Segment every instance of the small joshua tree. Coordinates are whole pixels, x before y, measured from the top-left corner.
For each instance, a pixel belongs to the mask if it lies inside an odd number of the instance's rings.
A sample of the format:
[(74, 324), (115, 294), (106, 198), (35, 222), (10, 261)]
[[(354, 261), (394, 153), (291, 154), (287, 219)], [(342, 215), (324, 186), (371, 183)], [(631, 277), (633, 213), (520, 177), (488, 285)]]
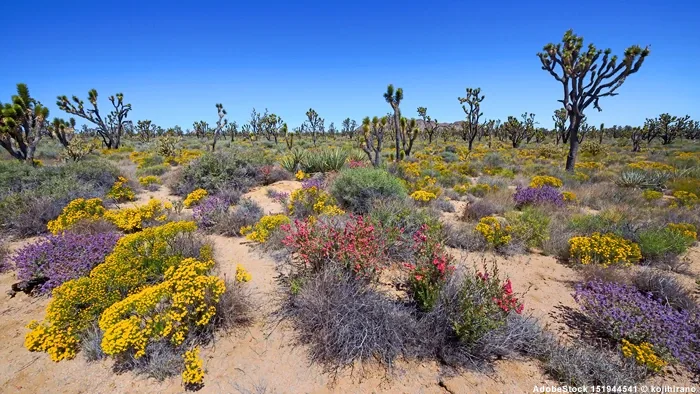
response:
[(284, 137), (285, 143), (288, 149), (288, 150), (292, 150), (293, 146), (294, 138), (294, 133), (289, 132), (287, 123), (283, 123), (281, 130), (281, 133)]
[(70, 114), (75, 115), (95, 124), (97, 133), (102, 139), (105, 146), (109, 149), (118, 149), (121, 143), (121, 138), (125, 131), (126, 118), (131, 110), (131, 104), (124, 104), (124, 98), (123, 93), (118, 93), (108, 98), (114, 109), (107, 115), (106, 120), (101, 115), (97, 104), (98, 94), (95, 89), (91, 89), (88, 93), (88, 100), (93, 108), (85, 108), (84, 102), (76, 96), (72, 96), (72, 103), (67, 96), (58, 96), (57, 103), (58, 108)]
[(677, 138), (683, 136), (690, 125), (690, 116), (680, 117), (672, 116), (668, 113), (664, 113), (659, 116), (656, 121), (659, 127), (659, 132), (663, 145), (667, 145), (673, 142)]
[(399, 88), (395, 90), (393, 84), (389, 84), (386, 91), (383, 96), (385, 100), (391, 107), (394, 113), (393, 116), (393, 123), (395, 130), (395, 147), (396, 161), (400, 161), (400, 141), (401, 137), (400, 122), (401, 115), (400, 108), (400, 103), (403, 99), (403, 89)]
[(563, 85), (564, 93), (562, 103), (567, 112), (568, 119), (569, 151), (566, 163), (566, 170), (573, 173), (579, 145), (578, 133), (584, 116), (584, 112), (591, 104), (600, 112), (599, 100), (603, 97), (617, 95), (616, 91), (626, 80), (628, 76), (638, 71), (649, 52), (648, 47), (643, 49), (637, 45), (631, 46), (625, 50), (623, 59), (618, 63), (617, 56), (610, 56), (612, 50), (608, 49), (603, 51), (596, 48), (593, 44), (589, 44), (588, 49), (582, 52), (584, 38), (575, 34), (572, 30), (568, 30), (564, 35), (561, 45), (551, 43), (544, 46), (543, 51), (537, 54), (542, 64), (542, 69), (549, 72), (553, 77)]
[(423, 121), (423, 126), (425, 134), (428, 138), (428, 143), (432, 145), (433, 138), (439, 129), (440, 126), (438, 120), (436, 119), (433, 120), (427, 113), (427, 107), (418, 107), (417, 111), (419, 115)]
[(156, 124), (153, 124), (151, 120), (140, 120), (137, 122), (136, 129), (137, 135), (142, 142), (150, 142), (151, 138), (155, 136), (157, 128)]
[(306, 123), (304, 127), (304, 131), (311, 133), (313, 144), (316, 145), (318, 136), (318, 134), (324, 130), (324, 124), (325, 120), (319, 116), (317, 112), (311, 107), (306, 113), (307, 118)]
[(357, 122), (354, 120), (349, 119), (351, 118), (345, 118), (347, 119), (343, 120), (342, 125), (341, 134), (345, 135), (350, 139), (352, 140), (354, 136), (355, 132), (357, 128)]
[(218, 119), (216, 123), (216, 127), (213, 132), (212, 152), (215, 151), (216, 144), (219, 136), (224, 128), (228, 123), (228, 119), (225, 118), (227, 113), (222, 104), (218, 103), (216, 104)]
[(463, 124), (462, 137), (463, 141), (468, 141), (468, 147), (471, 152), (473, 146), (473, 142), (477, 137), (479, 129), (479, 119), (483, 114), (480, 110), (480, 103), (484, 100), (485, 96), (483, 95), (479, 96), (481, 92), (480, 88), (472, 89), (474, 88), (466, 88), (466, 97), (458, 97), (458, 101), (462, 104), (462, 108), (468, 120)]
[(259, 132), (265, 136), (268, 141), (274, 141), (276, 145), (278, 142), (278, 135), (282, 133), (282, 129), (284, 123), (281, 117), (273, 113), (268, 114), (266, 109), (265, 115), (261, 118), (261, 122), (259, 128)]
[(193, 125), (193, 131), (196, 137), (200, 139), (205, 138), (209, 132), (209, 126), (207, 122), (203, 121), (198, 121), (200, 122), (194, 122)]
[(519, 148), (523, 142), (531, 139), (534, 135), (536, 131), (535, 127), (534, 114), (525, 112), (521, 116), (523, 120), (521, 121), (511, 116), (508, 117), (508, 121), (503, 125), (505, 135), (511, 142), (513, 148)]
[(401, 118), (400, 124), (401, 130), (402, 153), (405, 157), (409, 157), (412, 151), (414, 144), (415, 139), (420, 135), (420, 129), (417, 124), (416, 119), (413, 118), (409, 120), (405, 118)]
[(74, 118), (70, 118), (67, 122), (63, 119), (58, 118), (54, 118), (50, 125), (48, 127), (49, 134), (52, 138), (56, 138), (61, 144), (64, 148), (68, 148), (72, 139), (74, 138), (76, 122)]
[(568, 141), (569, 136), (569, 132), (566, 126), (566, 122), (568, 117), (567, 112), (565, 108), (561, 108), (554, 111), (552, 118), (554, 122), (554, 130), (556, 134), (556, 144), (557, 146), (561, 140), (565, 145)]
[(227, 124), (227, 125), (224, 132), (231, 136), (231, 142), (234, 142), (236, 135), (237, 137), (238, 131), (238, 125), (236, 121), (232, 121), (234, 122)]
[(20, 83), (17, 86), (17, 94), (12, 96), (11, 103), (4, 104), (0, 103), (0, 145), (15, 159), (33, 164), (36, 148), (42, 137), (46, 132), (46, 120), (50, 111), (38, 101), (31, 97), (26, 84)]
[(362, 149), (367, 154), (368, 158), (372, 163), (374, 167), (379, 167), (381, 164), (381, 154), (385, 132), (387, 128), (388, 118), (386, 117), (379, 118), (375, 116), (370, 121), (370, 117), (364, 117), (362, 125), (362, 135), (360, 143)]

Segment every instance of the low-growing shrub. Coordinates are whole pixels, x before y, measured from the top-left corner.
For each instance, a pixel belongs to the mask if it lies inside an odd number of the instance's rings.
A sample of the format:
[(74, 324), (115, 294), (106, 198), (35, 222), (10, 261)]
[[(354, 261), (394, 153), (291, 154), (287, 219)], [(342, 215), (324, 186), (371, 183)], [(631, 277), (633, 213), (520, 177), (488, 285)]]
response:
[(621, 348), (624, 357), (634, 359), (639, 364), (644, 366), (654, 372), (660, 372), (667, 363), (655, 353), (652, 345), (647, 342), (643, 342), (638, 345), (633, 344), (625, 339), (622, 339)]
[(70, 232), (64, 232), (57, 235), (48, 235), (18, 250), (9, 260), (16, 269), (17, 277), (20, 281), (39, 280), (46, 281), (37, 288), (39, 293), (48, 293), (66, 281), (79, 278), (86, 275), (97, 265), (102, 263), (107, 255), (111, 252), (120, 236), (118, 233), (86, 234), (77, 234)]
[(693, 298), (691, 293), (682, 283), (672, 276), (654, 269), (645, 269), (638, 272), (631, 280), (632, 284), (644, 294), (650, 294), (658, 301), (679, 310), (695, 311), (698, 307)]
[(168, 213), (173, 209), (172, 203), (168, 202), (164, 203), (157, 199), (150, 199), (147, 204), (135, 207), (109, 210), (104, 212), (104, 219), (112, 223), (121, 230), (128, 233), (132, 232), (139, 231), (149, 226), (155, 225), (166, 221), (168, 217)]
[(693, 371), (700, 371), (700, 337), (698, 333), (700, 323), (696, 316), (685, 310), (678, 310), (657, 300), (651, 295), (641, 293), (636, 287), (613, 282), (592, 281), (577, 285), (574, 297), (581, 307), (583, 314), (592, 324), (599, 333), (619, 343), (624, 339), (636, 345), (646, 342), (652, 344), (656, 354), (660, 355), (664, 358), (680, 362)]
[(497, 248), (505, 246), (510, 242), (512, 238), (511, 234), (512, 228), (509, 224), (505, 224), (503, 220), (492, 216), (481, 218), (476, 226), (475, 230), (480, 233), (491, 247)]
[(529, 186), (531, 188), (537, 188), (545, 186), (551, 186), (549, 187), (559, 188), (563, 185), (562, 181), (558, 178), (551, 176), (534, 176), (531, 180)]
[(514, 211), (506, 216), (511, 226), (513, 235), (518, 239), (522, 240), (528, 247), (540, 247), (549, 239), (549, 232), (550, 216), (543, 211), (533, 207), (525, 207), (520, 215)]
[(426, 204), (431, 201), (435, 200), (437, 198), (436, 194), (428, 191), (420, 190), (418, 190), (410, 194), (410, 198), (419, 203)]
[(241, 235), (245, 235), (247, 239), (264, 244), (269, 238), (271, 233), (279, 229), (282, 225), (290, 223), (290, 218), (283, 214), (278, 214), (274, 215), (268, 215), (261, 217), (259, 221), (253, 225), (244, 227), (240, 229)]
[(412, 263), (404, 263), (409, 271), (408, 287), (412, 297), (416, 302), (419, 308), (424, 311), (428, 311), (432, 309), (437, 301), (443, 286), (449, 274), (454, 270), (453, 259), (445, 250), (441, 242), (428, 236), (428, 226), (424, 224), (420, 229), (413, 234), (413, 243), (414, 258)]
[(342, 207), (359, 214), (363, 214), (368, 212), (372, 202), (375, 199), (403, 198), (407, 195), (406, 190), (402, 183), (397, 179), (382, 169), (366, 168), (358, 168), (342, 171), (331, 186), (331, 193)]
[(469, 203), (465, 206), (460, 218), (465, 221), (479, 220), (484, 217), (498, 215), (505, 213), (505, 209), (494, 202), (487, 199), (481, 199)]
[(700, 204), (700, 198), (695, 194), (691, 192), (681, 191), (676, 191), (672, 193), (674, 199), (671, 206), (677, 207), (681, 207), (692, 208), (699, 204)]
[(207, 190), (203, 189), (196, 189), (187, 195), (183, 203), (185, 208), (189, 208), (197, 204), (208, 195)]
[(554, 187), (545, 185), (540, 187), (535, 188), (531, 187), (525, 188), (518, 187), (513, 197), (517, 207), (523, 207), (527, 205), (543, 205), (564, 206), (564, 199), (561, 191)]
[(86, 200), (86, 199), (79, 198), (72, 201), (64, 207), (60, 215), (55, 219), (49, 222), (47, 226), (48, 230), (53, 234), (57, 234), (70, 228), (77, 223), (87, 220), (97, 220), (104, 216), (106, 211), (104, 207), (101, 199), (95, 198)]
[(601, 234), (596, 232), (589, 236), (574, 237), (569, 240), (570, 250), (570, 254), (572, 261), (586, 265), (589, 264), (600, 264), (606, 267), (610, 265), (623, 265), (627, 266), (638, 262), (642, 256), (639, 245), (632, 242), (612, 233)]
[(107, 197), (111, 198), (118, 202), (133, 201), (135, 198), (135, 194), (133, 190), (129, 187), (127, 178), (120, 176), (107, 194)]
[(313, 180), (303, 182), (303, 187), (292, 192), (287, 207), (290, 215), (299, 218), (315, 215), (340, 215), (344, 213), (335, 203), (335, 199), (330, 194), (323, 190), (318, 182), (313, 182)]
[(245, 190), (256, 184), (260, 171), (250, 163), (251, 158), (246, 156), (220, 152), (206, 154), (193, 160), (184, 166), (172, 183), (171, 188), (175, 194), (185, 196), (197, 189), (205, 189), (215, 194), (218, 190), (226, 188), (236, 188), (240, 190)]
[(642, 194), (643, 198), (648, 201), (653, 201), (661, 199), (663, 197), (663, 193), (659, 191), (656, 191), (651, 189), (647, 189), (642, 192)]
[(695, 241), (695, 237), (686, 234), (682, 231), (675, 230), (666, 226), (665, 228), (651, 228), (639, 232), (638, 237), (638, 241), (642, 256), (647, 260), (651, 262), (666, 257), (677, 256), (683, 254), (689, 247), (693, 245)]

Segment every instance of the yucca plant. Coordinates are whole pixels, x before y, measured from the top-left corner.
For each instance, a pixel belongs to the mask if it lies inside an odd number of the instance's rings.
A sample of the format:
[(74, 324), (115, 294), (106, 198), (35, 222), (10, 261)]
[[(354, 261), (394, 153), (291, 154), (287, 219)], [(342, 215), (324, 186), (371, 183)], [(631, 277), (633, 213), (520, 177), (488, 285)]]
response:
[(307, 173), (338, 171), (343, 168), (348, 157), (348, 153), (344, 150), (339, 148), (334, 149), (324, 149), (313, 152), (313, 154), (306, 155), (300, 164), (303, 171)]
[(647, 189), (662, 189), (664, 185), (670, 178), (671, 174), (667, 172), (662, 172), (658, 171), (650, 172), (635, 170), (625, 170), (620, 174), (620, 178), (617, 180), (617, 184), (622, 187), (640, 188)]
[(280, 165), (286, 170), (294, 174), (300, 166), (302, 162), (306, 161), (306, 156), (307, 156), (303, 150), (297, 147), (291, 149), (289, 154), (285, 156), (280, 159)]

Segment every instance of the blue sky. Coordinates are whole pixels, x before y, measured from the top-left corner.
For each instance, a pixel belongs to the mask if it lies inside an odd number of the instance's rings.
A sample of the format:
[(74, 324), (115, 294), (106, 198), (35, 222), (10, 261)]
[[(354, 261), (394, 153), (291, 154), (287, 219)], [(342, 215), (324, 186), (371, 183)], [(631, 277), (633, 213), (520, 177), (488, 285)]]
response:
[[(481, 87), (486, 97), (482, 107), (486, 118), (502, 119), (528, 111), (535, 113), (540, 124), (550, 128), (552, 111), (558, 107), (563, 88), (541, 66), (536, 54), (546, 42), (558, 42), (569, 27), (600, 48), (610, 48), (618, 54), (631, 44), (651, 45), (651, 53), (638, 73), (629, 77), (616, 97), (601, 99), (602, 113), (588, 109), (590, 123), (635, 124), (663, 112), (700, 118), (700, 75), (696, 72), (700, 59), (700, 26), (695, 19), (700, 12), (700, 4), (693, 1), (643, 1), (627, 2), (594, 0), (585, 2), (497, 1), (478, 3), (467, 1), (357, 1), (344, 3), (323, 1), (189, 2), (4, 1), (0, 32), (5, 42), (0, 70), (0, 101), (8, 101), (17, 82), (27, 82), (33, 95), (51, 108), (51, 116), (69, 117), (55, 107), (56, 95), (77, 95), (85, 100), (88, 89), (97, 88), (103, 112), (109, 107), (108, 96), (121, 91), (133, 106), (130, 120), (149, 119), (160, 125), (190, 127), (196, 120), (216, 121), (216, 102), (224, 103), (231, 121), (246, 122), (252, 107), (277, 113), (293, 128), (302, 122), (307, 109), (312, 106), (328, 123), (350, 117), (360, 121), (363, 116), (384, 114), (391, 109), (381, 98), (388, 82), (404, 89), (405, 99), (401, 105), (404, 116), (416, 116), (416, 107), (427, 106), (429, 115), (446, 122), (464, 118), (457, 97), (463, 95), (466, 87)], [(566, 4), (579, 4), (581, 9), (567, 10)]]

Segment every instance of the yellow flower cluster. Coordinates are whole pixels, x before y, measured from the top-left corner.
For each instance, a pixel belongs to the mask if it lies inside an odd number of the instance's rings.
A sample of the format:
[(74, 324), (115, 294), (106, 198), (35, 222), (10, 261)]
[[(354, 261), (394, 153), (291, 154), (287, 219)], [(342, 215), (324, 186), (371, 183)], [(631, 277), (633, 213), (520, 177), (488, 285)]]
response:
[(405, 174), (414, 178), (418, 178), (420, 175), (421, 171), (421, 167), (419, 162), (415, 162), (401, 161), (400, 163), (399, 161), (399, 166), (403, 171)]
[(655, 190), (647, 189), (642, 192), (642, 196), (645, 200), (650, 201), (661, 199), (663, 197), (663, 193)]
[(183, 149), (175, 156), (170, 156), (166, 158), (167, 162), (172, 164), (174, 163), (178, 165), (182, 165), (186, 164), (199, 157), (204, 153), (200, 150), (191, 150)]
[(331, 216), (344, 214), (345, 212), (335, 205), (335, 201), (331, 195), (323, 190), (315, 186), (311, 186), (313, 187), (298, 189), (292, 192), (287, 207), (291, 215), (293, 215), (301, 209), (304, 209), (318, 215), (322, 214)]
[(28, 350), (48, 352), (53, 361), (73, 358), (77, 351), (80, 337), (99, 317), (107, 308), (131, 294), (135, 294), (148, 284), (158, 282), (168, 268), (175, 266), (183, 259), (179, 256), (171, 254), (171, 243), (179, 234), (196, 231), (195, 222), (172, 222), (161, 226), (148, 228), (143, 231), (122, 237), (117, 243), (112, 253), (106, 257), (105, 262), (94, 268), (88, 276), (65, 282), (53, 291), (51, 301), (48, 305), (45, 320), (40, 323), (35, 321), (29, 324), (30, 330), (25, 339), (25, 346)]
[(185, 352), (183, 356), (185, 368), (182, 374), (182, 380), (185, 385), (202, 385), (204, 376), (203, 366), (203, 362), (199, 356), (199, 347), (193, 349)]
[(477, 184), (469, 188), (469, 192), (474, 195), (477, 196), (483, 196), (490, 192), (494, 191), (494, 192), (498, 190), (498, 186), (492, 186), (488, 184), (481, 183), (477, 183)]
[(575, 171), (574, 175), (574, 179), (581, 182), (584, 182), (590, 179), (590, 176), (587, 174), (583, 172), (579, 171)]
[(675, 168), (672, 166), (664, 163), (649, 161), (638, 161), (640, 162), (629, 163), (628, 167), (641, 170), (648, 171), (653, 171), (672, 172)]
[(167, 213), (173, 208), (172, 203), (168, 202), (164, 203), (157, 199), (152, 199), (146, 204), (138, 207), (109, 210), (104, 213), (104, 218), (112, 223), (124, 232), (132, 232), (142, 230), (145, 223), (150, 221), (159, 222), (163, 222), (167, 220)]
[(511, 233), (512, 229), (510, 225), (503, 225), (498, 218), (492, 216), (482, 217), (474, 229), (482, 234), (482, 235), (490, 246), (497, 247), (507, 245), (512, 239)]
[(700, 203), (700, 199), (695, 193), (684, 191), (676, 191), (672, 194), (675, 199), (672, 204), (672, 206), (677, 207), (686, 207), (691, 208)]
[(679, 233), (690, 240), (695, 241), (697, 238), (697, 228), (693, 224), (685, 223), (671, 223), (666, 226), (671, 231)]
[(133, 190), (128, 186), (128, 180), (120, 175), (117, 180), (107, 194), (108, 197), (112, 198), (118, 202), (129, 201), (133, 201), (135, 198), (135, 194)]
[(538, 188), (544, 186), (551, 186), (556, 188), (560, 188), (563, 184), (560, 179), (552, 176), (534, 176), (531, 180), (529, 186), (533, 188)]
[(129, 158), (133, 163), (137, 164), (137, 168), (143, 168), (145, 165), (146, 160), (152, 156), (153, 156), (153, 154), (149, 152), (145, 151), (132, 151), (129, 156)]
[(568, 191), (564, 191), (563, 193), (562, 191), (563, 200), (566, 202), (575, 202), (577, 199), (576, 193)]
[(147, 287), (113, 304), (104, 311), (99, 320), (99, 326), (104, 332), (101, 346), (106, 355), (117, 355), (129, 351), (134, 351), (134, 357), (139, 358), (145, 355), (147, 346), (149, 342), (167, 338), (175, 346), (181, 345), (192, 328), (206, 326), (216, 314), (216, 306), (225, 289), (223, 280), (215, 276), (210, 276), (206, 274), (214, 265), (213, 261), (201, 262), (193, 258), (183, 259), (177, 266), (172, 266), (166, 270), (163, 282)]
[(198, 204), (201, 200), (207, 196), (208, 194), (206, 190), (201, 188), (195, 190), (188, 194), (183, 202), (185, 208), (189, 208), (193, 206)]
[(646, 367), (651, 371), (658, 372), (662, 370), (667, 364), (664, 360), (656, 355), (651, 344), (647, 342), (643, 342), (638, 345), (636, 345), (624, 339), (623, 338), (621, 349), (625, 358), (634, 358), (637, 363)]
[(241, 282), (249, 282), (252, 278), (252, 276), (242, 265), (238, 264), (236, 268), (236, 273), (235, 275), (236, 281)]
[(597, 162), (592, 162), (588, 161), (590, 162), (578, 162), (574, 165), (576, 169), (589, 170), (595, 170), (602, 169), (603, 167), (603, 163)]
[(410, 196), (413, 200), (419, 202), (426, 203), (433, 200), (437, 198), (437, 197), (434, 193), (427, 191), (422, 190), (418, 190), (418, 191), (413, 192)]
[(253, 226), (246, 226), (240, 229), (241, 234), (246, 236), (247, 239), (261, 243), (265, 243), (269, 237), (271, 232), (279, 228), (281, 225), (291, 223), (290, 218), (282, 214), (275, 215), (268, 215), (264, 216)]
[(470, 186), (466, 184), (462, 184), (454, 186), (453, 190), (457, 193), (461, 195), (462, 195), (466, 194), (469, 190)]
[(597, 232), (588, 237), (584, 236), (573, 237), (569, 241), (571, 259), (585, 265), (593, 263), (602, 265), (605, 267), (616, 264), (620, 264), (628, 266), (639, 261), (642, 257), (640, 248), (637, 244), (632, 242), (612, 233), (601, 234)]
[(152, 184), (161, 184), (161, 182), (160, 178), (154, 175), (150, 175), (148, 176), (140, 177), (139, 179), (139, 183), (143, 186), (148, 186)]
[(300, 169), (295, 174), (295, 178), (300, 181), (308, 177), (306, 173)]
[(442, 192), (441, 188), (437, 184), (437, 178), (429, 176), (426, 176), (418, 179), (413, 185), (409, 185), (409, 189), (413, 191), (421, 190), (426, 192), (433, 193), (436, 197), (440, 196)]
[(84, 220), (95, 220), (100, 218), (104, 215), (105, 211), (102, 200), (98, 198), (88, 199), (79, 198), (72, 201), (63, 209), (61, 214), (54, 220), (50, 221), (47, 226), (48, 230), (54, 234), (57, 234), (66, 230), (78, 222)]

